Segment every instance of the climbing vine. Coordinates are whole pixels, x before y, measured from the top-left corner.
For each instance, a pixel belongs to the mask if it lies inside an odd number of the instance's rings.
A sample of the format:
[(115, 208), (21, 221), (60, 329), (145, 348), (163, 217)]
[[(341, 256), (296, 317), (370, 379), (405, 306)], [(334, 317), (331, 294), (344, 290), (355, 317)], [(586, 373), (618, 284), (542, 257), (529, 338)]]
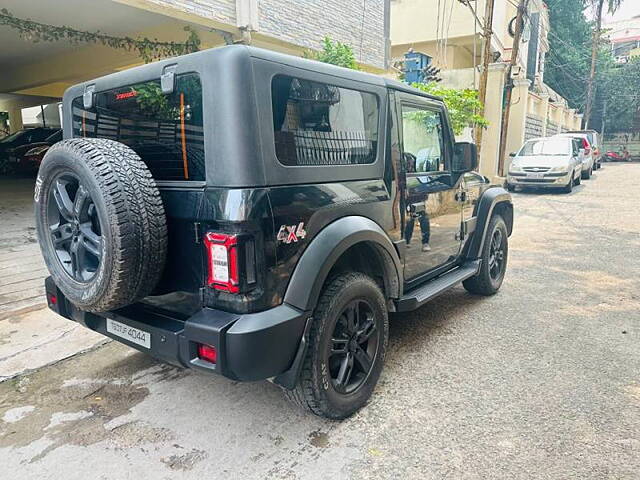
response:
[(44, 42), (52, 42), (64, 40), (73, 44), (88, 43), (100, 44), (108, 47), (130, 51), (137, 51), (146, 63), (163, 58), (181, 55), (194, 52), (199, 50), (201, 41), (196, 31), (188, 25), (183, 28), (188, 35), (185, 42), (168, 42), (145, 38), (119, 37), (105, 34), (99, 31), (93, 32), (84, 31), (65, 26), (57, 26), (45, 24), (26, 19), (20, 19), (11, 14), (8, 10), (3, 8), (0, 12), (0, 25), (4, 25), (17, 30), (22, 38), (35, 43)]

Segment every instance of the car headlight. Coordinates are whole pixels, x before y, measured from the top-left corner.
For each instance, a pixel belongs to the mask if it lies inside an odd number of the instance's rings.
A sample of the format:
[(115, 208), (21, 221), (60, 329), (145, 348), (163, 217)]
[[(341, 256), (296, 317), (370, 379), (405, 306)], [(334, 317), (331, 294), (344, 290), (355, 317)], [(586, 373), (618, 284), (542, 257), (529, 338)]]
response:
[(516, 164), (512, 164), (509, 168), (509, 172), (512, 173), (518, 173), (523, 171), (521, 166), (520, 168), (520, 166)]
[(567, 173), (568, 171), (568, 166), (556, 166), (558, 167), (554, 167), (548, 172), (553, 173)]

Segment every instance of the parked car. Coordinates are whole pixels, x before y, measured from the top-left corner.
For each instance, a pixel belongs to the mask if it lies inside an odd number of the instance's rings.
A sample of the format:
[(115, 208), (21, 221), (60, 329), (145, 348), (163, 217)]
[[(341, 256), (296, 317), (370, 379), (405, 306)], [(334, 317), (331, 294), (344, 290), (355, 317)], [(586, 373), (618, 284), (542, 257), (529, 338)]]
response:
[(317, 414), (336, 419), (347, 417), (366, 404), (380, 376), (387, 348), (389, 312), (412, 311), (461, 282), (469, 292), (488, 296), (497, 293), (505, 276), (514, 213), (510, 194), (475, 172), (478, 156), (474, 144), (456, 143), (442, 100), (383, 77), (245, 46), (228, 46), (142, 66), (71, 87), (64, 95), (64, 140), (50, 147), (42, 163), (36, 184), (37, 226), (43, 256), (51, 275), (45, 282), (48, 306), (60, 315), (167, 362), (240, 381), (271, 380), (282, 387), (292, 401)]
[(587, 180), (591, 178), (595, 169), (596, 161), (594, 150), (585, 134), (574, 134), (566, 133), (553, 136), (560, 138), (565, 138), (578, 139), (580, 143), (579, 157), (582, 163), (582, 170), (581, 179)]
[(585, 135), (590, 145), (593, 150), (594, 160), (594, 169), (598, 170), (602, 167), (602, 163), (604, 160), (604, 153), (602, 150), (602, 143), (600, 134), (594, 130), (583, 130), (579, 131), (570, 131), (566, 133), (573, 134)]
[(7, 172), (13, 169), (16, 156), (15, 151), (20, 152), (23, 146), (43, 141), (58, 130), (54, 128), (37, 127), (33, 128), (27, 128), (16, 132), (0, 140), (0, 172)]
[(59, 130), (41, 142), (25, 145), (19, 148), (14, 149), (13, 153), (15, 160), (15, 170), (22, 172), (37, 172), (37, 171), (44, 156), (50, 147), (57, 142), (62, 140), (63, 136), (62, 130)]
[(518, 187), (559, 188), (570, 194), (574, 186), (581, 183), (583, 164), (580, 158), (580, 151), (582, 147), (581, 139), (562, 136), (533, 139), (526, 142), (519, 152), (511, 154), (512, 160), (508, 170), (507, 181), (507, 187), (509, 191), (514, 191)]

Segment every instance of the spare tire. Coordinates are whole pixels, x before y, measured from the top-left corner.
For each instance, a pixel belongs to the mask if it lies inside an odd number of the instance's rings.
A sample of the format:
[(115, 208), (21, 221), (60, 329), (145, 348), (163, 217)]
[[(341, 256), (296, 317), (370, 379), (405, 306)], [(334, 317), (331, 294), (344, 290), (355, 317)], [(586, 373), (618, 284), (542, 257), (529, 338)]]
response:
[(39, 169), (34, 196), (37, 232), (43, 256), (51, 276), (66, 298), (82, 310), (94, 312), (103, 312), (126, 306), (148, 295), (156, 286), (164, 268), (167, 249), (167, 232), (165, 212), (160, 194), (150, 171), (137, 154), (124, 144), (106, 139), (77, 138), (64, 140), (52, 146), (47, 152)]

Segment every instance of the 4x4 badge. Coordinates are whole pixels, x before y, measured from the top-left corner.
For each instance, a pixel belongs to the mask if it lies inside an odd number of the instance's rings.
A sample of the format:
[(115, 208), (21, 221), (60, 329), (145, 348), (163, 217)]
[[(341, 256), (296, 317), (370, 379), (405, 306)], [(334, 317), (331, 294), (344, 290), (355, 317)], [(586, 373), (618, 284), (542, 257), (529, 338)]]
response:
[(296, 243), (300, 240), (305, 238), (307, 234), (304, 228), (304, 223), (300, 222), (297, 226), (295, 225), (290, 226), (288, 225), (283, 225), (281, 226), (277, 235), (277, 240), (286, 244)]

